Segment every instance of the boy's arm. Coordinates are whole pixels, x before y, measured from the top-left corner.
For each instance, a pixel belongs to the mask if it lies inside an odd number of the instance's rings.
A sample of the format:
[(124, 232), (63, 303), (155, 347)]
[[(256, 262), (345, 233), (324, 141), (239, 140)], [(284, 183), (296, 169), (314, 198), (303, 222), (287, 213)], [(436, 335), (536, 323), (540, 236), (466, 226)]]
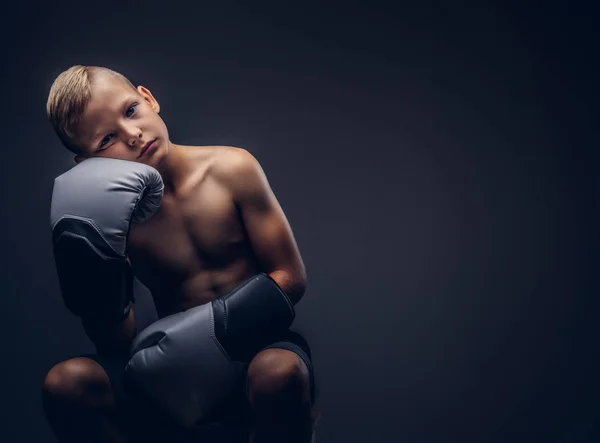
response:
[[(81, 318), (83, 328), (86, 334), (95, 346), (98, 354), (128, 353), (131, 343), (137, 332), (137, 327), (134, 306), (134, 302), (129, 302), (129, 315), (119, 323), (111, 323), (104, 321), (100, 322), (92, 318)], [(127, 266), (132, 266), (129, 256), (126, 257)]]
[(289, 223), (269, 184), (265, 174), (259, 163), (248, 151), (238, 148), (232, 148), (227, 151), (227, 160), (224, 164), (226, 169), (223, 173), (228, 187), (241, 215), (251, 246), (260, 266), (261, 271), (267, 273), (275, 280), (295, 305), (302, 297), (306, 288), (306, 270)]
[(130, 305), (130, 311), (127, 317), (119, 323), (114, 323), (103, 321), (97, 321), (92, 318), (81, 317), (81, 320), (85, 333), (95, 346), (98, 354), (121, 354), (128, 353), (131, 343), (137, 332), (136, 320), (133, 302)]
[(89, 158), (55, 179), (51, 205), (51, 218), (53, 250), (62, 298), (67, 308), (74, 314), (80, 317), (85, 331), (100, 353), (126, 352), (136, 331), (135, 314), (130, 310), (133, 298), (133, 271), (127, 257), (127, 237), (132, 219), (141, 222), (152, 216), (158, 208), (163, 194), (163, 184), (160, 174), (155, 169), (142, 164), (106, 158)]

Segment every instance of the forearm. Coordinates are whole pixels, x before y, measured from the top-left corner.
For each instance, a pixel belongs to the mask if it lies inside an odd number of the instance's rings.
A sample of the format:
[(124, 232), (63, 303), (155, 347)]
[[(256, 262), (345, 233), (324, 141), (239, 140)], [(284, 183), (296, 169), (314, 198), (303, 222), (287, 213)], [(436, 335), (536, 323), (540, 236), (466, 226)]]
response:
[(87, 335), (96, 348), (97, 352), (101, 354), (128, 353), (131, 343), (137, 333), (137, 329), (134, 305), (132, 304), (129, 314), (122, 322), (114, 324), (101, 323), (88, 319), (82, 318), (82, 324)]

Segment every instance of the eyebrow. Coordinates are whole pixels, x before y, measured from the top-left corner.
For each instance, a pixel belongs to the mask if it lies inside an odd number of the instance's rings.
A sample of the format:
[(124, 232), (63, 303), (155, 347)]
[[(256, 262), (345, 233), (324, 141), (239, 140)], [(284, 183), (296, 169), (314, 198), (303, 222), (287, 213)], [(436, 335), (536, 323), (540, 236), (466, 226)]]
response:
[[(90, 140), (90, 144), (94, 149), (98, 148), (97, 144), (104, 138), (102, 135), (106, 133), (104, 131), (96, 133)], [(130, 96), (125, 99), (119, 107), (120, 110), (122, 111), (130, 102), (135, 100), (135, 96)], [(99, 140), (97, 140), (101, 137), (103, 137)]]

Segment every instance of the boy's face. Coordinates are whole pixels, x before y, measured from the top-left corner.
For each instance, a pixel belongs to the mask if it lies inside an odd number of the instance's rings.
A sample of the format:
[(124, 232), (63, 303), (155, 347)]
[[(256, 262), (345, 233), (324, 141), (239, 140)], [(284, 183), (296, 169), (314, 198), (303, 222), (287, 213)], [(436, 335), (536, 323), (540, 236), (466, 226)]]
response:
[(85, 109), (77, 129), (77, 141), (83, 152), (74, 159), (78, 163), (88, 157), (108, 157), (150, 164), (155, 164), (167, 152), (169, 144), (168, 132), (165, 123), (159, 115), (160, 107), (148, 89), (138, 85), (137, 92), (119, 79), (105, 75), (96, 79), (91, 86), (91, 99)]

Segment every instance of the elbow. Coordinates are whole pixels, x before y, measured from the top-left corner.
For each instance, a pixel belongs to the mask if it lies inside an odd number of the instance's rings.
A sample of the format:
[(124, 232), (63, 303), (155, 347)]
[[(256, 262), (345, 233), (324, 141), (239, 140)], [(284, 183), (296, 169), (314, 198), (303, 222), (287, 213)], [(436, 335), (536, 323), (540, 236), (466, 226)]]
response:
[(303, 298), (306, 291), (307, 281), (305, 272), (299, 273), (280, 270), (270, 274), (293, 304), (294, 306)]
[(301, 300), (302, 300), (306, 291), (306, 281), (301, 281), (303, 282), (298, 282), (295, 288), (294, 287), (293, 295), (290, 295), (290, 298), (294, 305), (295, 305)]
[(294, 283), (292, 293), (294, 294), (290, 296), (294, 305), (295, 305), (304, 297), (306, 290), (307, 286), (307, 282), (306, 273), (304, 272), (292, 278)]

